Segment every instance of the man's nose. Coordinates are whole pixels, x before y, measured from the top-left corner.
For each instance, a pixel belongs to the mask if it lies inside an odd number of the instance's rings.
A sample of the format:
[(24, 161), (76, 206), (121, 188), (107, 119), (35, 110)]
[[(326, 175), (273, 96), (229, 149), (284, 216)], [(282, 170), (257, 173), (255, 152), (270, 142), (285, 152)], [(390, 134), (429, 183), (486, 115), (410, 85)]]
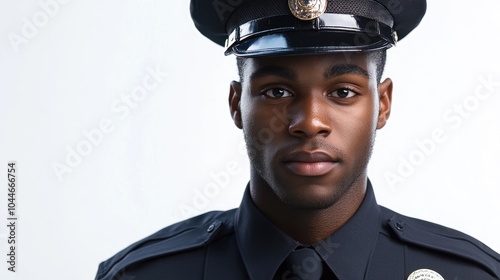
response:
[(307, 138), (312, 138), (318, 136), (328, 136), (332, 130), (330, 116), (331, 105), (328, 99), (321, 95), (309, 94), (311, 95), (304, 96), (296, 100), (289, 109), (291, 117), (290, 124), (288, 128), (290, 134), (296, 137)]

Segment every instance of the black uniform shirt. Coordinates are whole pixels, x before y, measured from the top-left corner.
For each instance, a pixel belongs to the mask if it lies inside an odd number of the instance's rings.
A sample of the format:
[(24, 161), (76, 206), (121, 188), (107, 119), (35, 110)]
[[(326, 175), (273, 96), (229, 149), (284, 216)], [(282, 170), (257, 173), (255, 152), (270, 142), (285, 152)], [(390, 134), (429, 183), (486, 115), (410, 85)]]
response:
[[(380, 209), (376, 203), (372, 188), (369, 186), (366, 196), (357, 212), (342, 228), (321, 242), (313, 245), (315, 249), (330, 268), (341, 279), (363, 279), (365, 271), (368, 266), (371, 253), (376, 243), (379, 234), (380, 218)], [(251, 279), (271, 279), (285, 259), (295, 248), (301, 244), (287, 236), (274, 226), (254, 205), (247, 190), (242, 203), (237, 212), (235, 232), (238, 246), (244, 262)]]
[[(105, 262), (101, 263), (96, 279), (201, 279), (220, 280), (248, 279), (261, 280), (282, 279), (281, 275), (275, 275), (280, 266), (289, 254), (301, 244), (287, 236), (273, 225), (255, 206), (247, 189), (239, 208), (223, 212), (210, 212), (168, 227), (130, 246)], [(439, 273), (445, 280), (474, 279), (482, 280), (499, 279), (500, 267), (500, 256), (478, 241), (460, 232), (434, 224), (400, 215), (377, 204), (369, 181), (366, 195), (360, 207), (352, 218), (336, 232), (321, 242), (312, 245), (339, 280), (373, 279), (407, 279), (412, 272), (422, 269), (429, 269)]]

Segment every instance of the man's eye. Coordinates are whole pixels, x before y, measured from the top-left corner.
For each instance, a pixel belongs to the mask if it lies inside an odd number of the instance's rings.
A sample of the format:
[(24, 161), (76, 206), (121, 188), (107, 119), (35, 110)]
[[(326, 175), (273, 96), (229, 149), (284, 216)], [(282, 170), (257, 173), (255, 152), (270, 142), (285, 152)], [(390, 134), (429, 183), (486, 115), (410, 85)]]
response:
[(290, 92), (288, 90), (281, 88), (273, 88), (263, 92), (263, 94), (269, 97), (274, 98), (279, 98), (288, 97), (292, 96)]
[(331, 93), (334, 97), (345, 98), (349, 98), (355, 96), (356, 94), (355, 92), (347, 88), (343, 88), (336, 90)]

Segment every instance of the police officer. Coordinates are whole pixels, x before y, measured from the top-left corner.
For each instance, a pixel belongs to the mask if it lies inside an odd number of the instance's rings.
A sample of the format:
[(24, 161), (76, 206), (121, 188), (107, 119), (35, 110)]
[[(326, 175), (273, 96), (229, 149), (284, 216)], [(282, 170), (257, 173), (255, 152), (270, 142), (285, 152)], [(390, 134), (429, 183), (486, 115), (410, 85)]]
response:
[(236, 54), (240, 80), (231, 82), (229, 105), (234, 124), (243, 131), (251, 164), (250, 180), (239, 208), (223, 212), (211, 212), (170, 226), (128, 247), (100, 265), (96, 279), (245, 279), (264, 280), (287, 279), (421, 279), (500, 279), (500, 256), (482, 243), (460, 232), (438, 225), (404, 216), (377, 204), (367, 173), (367, 166), (374, 142), (376, 130), (383, 128), (391, 112), (392, 83), (390, 79), (381, 80), (387, 49), (393, 46), (419, 24), (426, 10), (426, 0), (191, 0), (191, 12), (195, 25), (204, 36), (224, 47), (226, 55)]

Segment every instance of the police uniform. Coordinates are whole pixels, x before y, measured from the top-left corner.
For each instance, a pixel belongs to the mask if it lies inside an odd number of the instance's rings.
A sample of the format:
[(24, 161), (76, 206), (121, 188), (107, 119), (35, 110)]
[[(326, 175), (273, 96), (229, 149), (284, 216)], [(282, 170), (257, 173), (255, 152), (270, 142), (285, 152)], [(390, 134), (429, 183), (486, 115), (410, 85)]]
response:
[[(356, 280), (361, 279), (388, 280), (396, 279), (423, 280), (436, 279), (472, 279), (477, 280), (500, 279), (500, 255), (472, 237), (449, 228), (401, 215), (377, 204), (371, 183), (367, 180), (367, 189), (364, 199), (357, 211), (341, 228), (319, 243), (308, 245), (301, 244), (282, 232), (256, 207), (247, 188), (239, 208), (227, 211), (210, 212), (170, 226), (132, 245), (100, 264), (96, 278), (100, 280), (125, 279), (192, 279), (221, 280), (247, 279), (260, 280), (298, 279), (303, 272), (319, 266), (323, 268), (322, 279)], [(213, 41), (225, 47), (225, 53), (247, 57), (307, 54), (385, 49), (394, 45), (416, 27), (425, 14), (426, 0), (191, 0), (191, 13), (196, 26), (201, 33)], [(295, 266), (293, 273), (283, 266), (291, 254), (305, 246), (315, 252), (320, 264), (303, 261), (304, 267)]]
[[(221, 280), (236, 280), (251, 279), (255, 280), (296, 279), (276, 277), (278, 271), (285, 258), (300, 244), (277, 229), (258, 209), (254, 204), (247, 189), (239, 208), (223, 212), (210, 212), (181, 222), (168, 227), (130, 246), (106, 261), (100, 264), (96, 279), (105, 280), (126, 279), (130, 280), (155, 279), (184, 280), (188, 279)], [(374, 280), (388, 280), (407, 279), (413, 272), (436, 273), (447, 280), (479, 280), (500, 279), (500, 256), (482, 243), (469, 236), (449, 228), (401, 215), (377, 204), (370, 181), (368, 182), (366, 195), (360, 207), (352, 218), (337, 231), (323, 241), (312, 245), (334, 274), (330, 279), (349, 280), (367, 279)], [(441, 279), (420, 277), (415, 279)]]

